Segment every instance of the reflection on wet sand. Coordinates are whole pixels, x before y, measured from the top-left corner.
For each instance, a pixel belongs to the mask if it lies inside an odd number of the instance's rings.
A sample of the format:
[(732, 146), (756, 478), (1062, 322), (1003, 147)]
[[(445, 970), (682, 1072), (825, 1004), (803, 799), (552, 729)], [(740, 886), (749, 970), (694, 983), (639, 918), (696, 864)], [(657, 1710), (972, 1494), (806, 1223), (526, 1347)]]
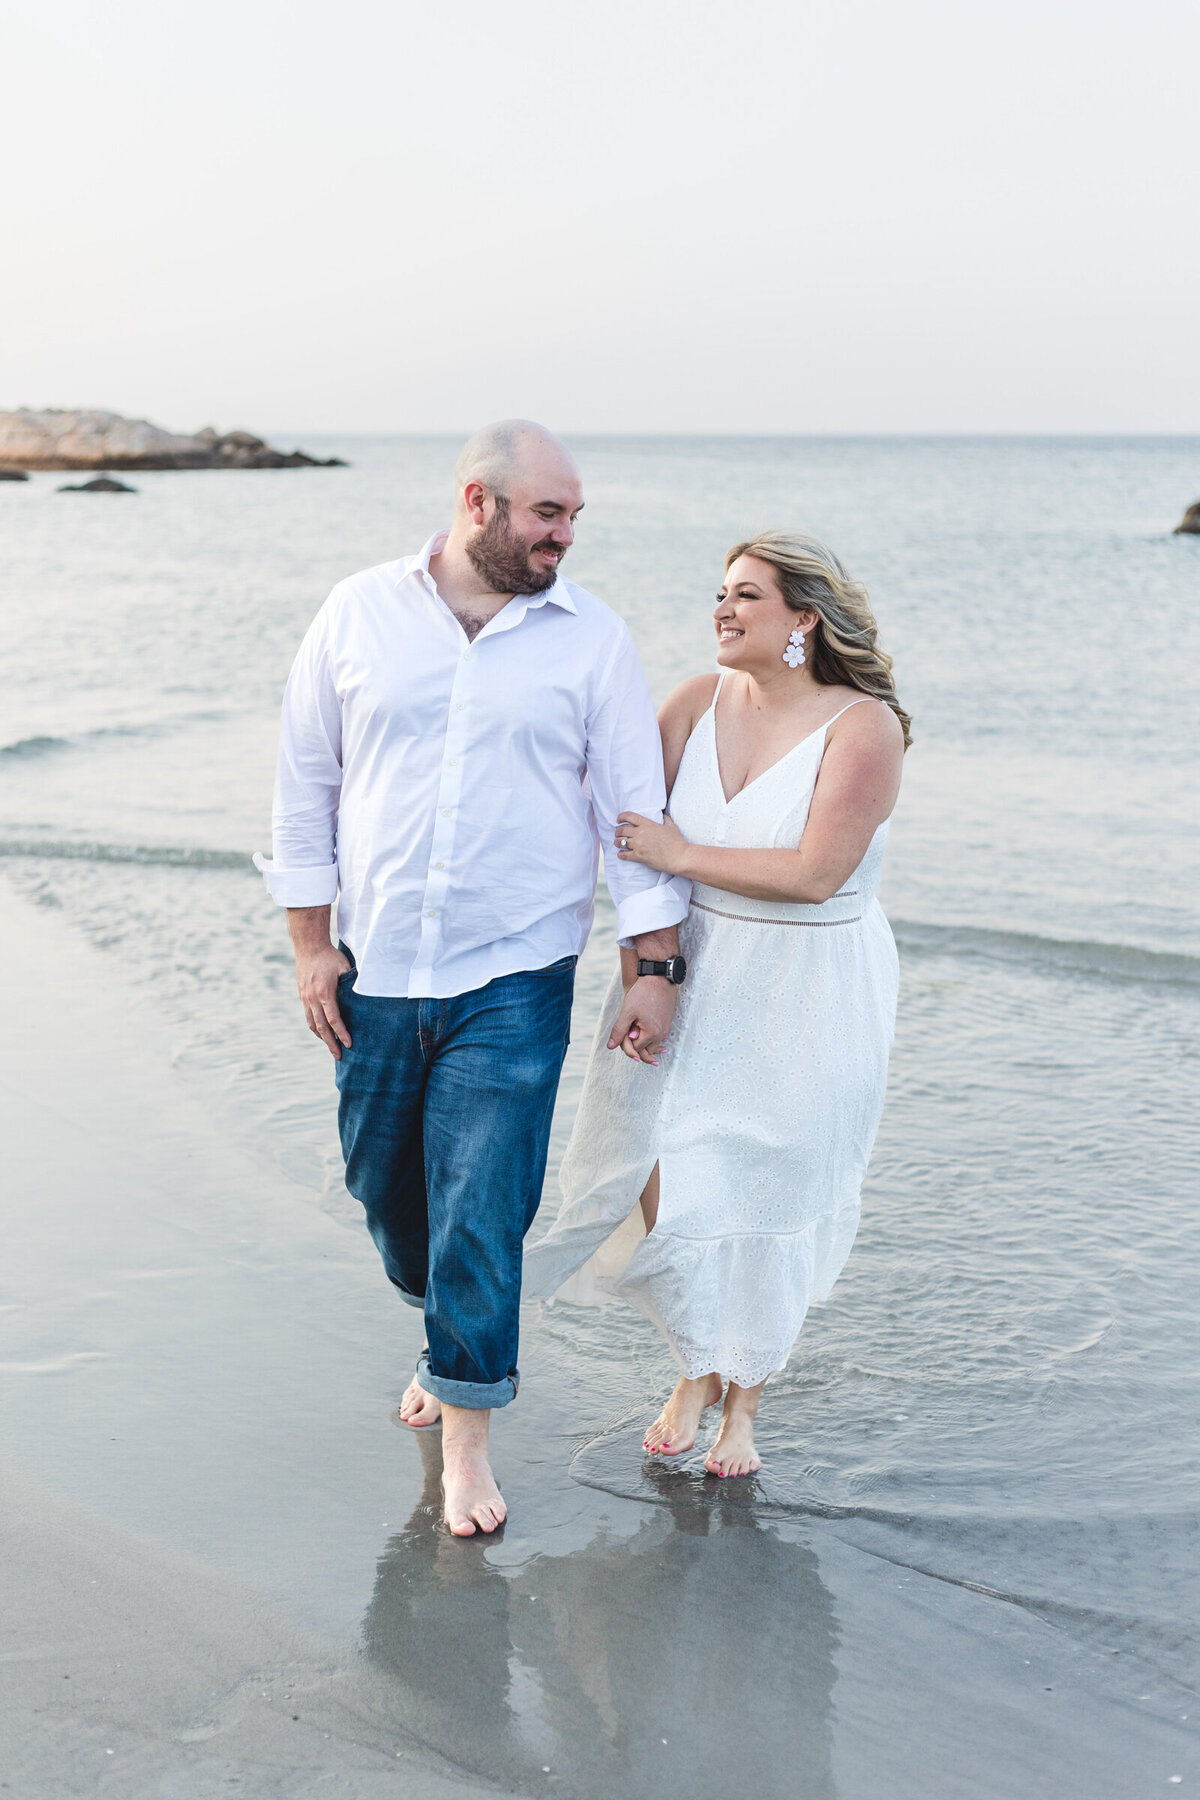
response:
[(781, 1770), (796, 1800), (833, 1800), (831, 1704), (837, 1636), (831, 1603), (810, 1550), (779, 1535), (746, 1508), (711, 1494), (712, 1483), (656, 1468), (664, 1499), (626, 1540), (605, 1533), (566, 1556), (538, 1556), (506, 1572), (489, 1555), (497, 1540), (453, 1540), (440, 1525), (440, 1443), (435, 1435), (418, 1435), (426, 1487), (406, 1527), (392, 1538), (380, 1560), (363, 1628), (364, 1651), (398, 1682), (407, 1726), (456, 1761), (498, 1779), (527, 1780), (549, 1770), (559, 1791), (632, 1800), (651, 1791), (665, 1799), (777, 1793)]

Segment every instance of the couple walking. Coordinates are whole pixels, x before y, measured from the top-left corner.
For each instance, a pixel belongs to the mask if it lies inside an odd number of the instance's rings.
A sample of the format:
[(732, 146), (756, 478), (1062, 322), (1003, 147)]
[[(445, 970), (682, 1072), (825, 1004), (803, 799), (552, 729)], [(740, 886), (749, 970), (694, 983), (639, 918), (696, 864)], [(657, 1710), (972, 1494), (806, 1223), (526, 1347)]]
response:
[(453, 522), (416, 554), (351, 577), (335, 587), (303, 641), (285, 692), (271, 860), (255, 859), (288, 919), (306, 1022), (334, 1056), (346, 1177), (400, 1298), (423, 1309), (427, 1342), (400, 1411), (415, 1428), (442, 1422), (446, 1526), (458, 1536), (494, 1530), (507, 1514), (487, 1457), (490, 1412), (515, 1398), (523, 1242), (540, 1202), (553, 1104), (568, 1040), (575, 964), (591, 927), (599, 838), (621, 946), (563, 1172), (564, 1206), (550, 1234), (524, 1254), (525, 1291), (586, 1301), (626, 1298), (662, 1327), (683, 1373), (644, 1444), (660, 1456), (692, 1448), (705, 1407), (724, 1404), (707, 1468), (728, 1477), (759, 1468), (752, 1427), (764, 1381), (785, 1363), (810, 1302), (826, 1296), (854, 1241), (861, 1186), (881, 1110), (896, 998), (896, 950), (874, 894), (908, 732), (865, 593), (821, 544), (794, 533), (766, 533), (730, 551), (714, 610), (718, 672), (688, 679), (667, 701), (658, 724), (630, 635), (616, 614), (559, 573), (584, 503), (579, 472), (565, 446), (536, 424), (506, 420), (470, 438), (457, 462)]

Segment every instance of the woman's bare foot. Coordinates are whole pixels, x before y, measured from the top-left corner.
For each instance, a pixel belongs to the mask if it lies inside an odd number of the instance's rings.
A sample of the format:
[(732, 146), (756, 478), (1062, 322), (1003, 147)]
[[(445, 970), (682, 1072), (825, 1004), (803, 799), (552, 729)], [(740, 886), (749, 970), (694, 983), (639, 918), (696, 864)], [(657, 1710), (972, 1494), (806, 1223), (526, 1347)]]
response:
[(652, 1454), (670, 1456), (682, 1454), (693, 1447), (702, 1412), (708, 1407), (720, 1403), (723, 1383), (715, 1372), (696, 1379), (682, 1378), (656, 1420), (648, 1429), (643, 1440), (643, 1448)]
[(489, 1413), (485, 1410), (467, 1409), (447, 1405), (443, 1410), (443, 1465), (442, 1480), (445, 1524), (451, 1534), (463, 1537), (495, 1531), (506, 1519), (507, 1509), (492, 1472), (488, 1458)]
[(720, 1477), (744, 1476), (755, 1473), (762, 1465), (755, 1446), (753, 1428), (763, 1384), (751, 1389), (744, 1389), (731, 1382), (727, 1391), (718, 1435), (705, 1460), (705, 1467), (708, 1472)]
[(401, 1423), (415, 1428), (432, 1426), (441, 1420), (441, 1402), (421, 1387), (418, 1379), (414, 1376), (403, 1396), (395, 1415)]

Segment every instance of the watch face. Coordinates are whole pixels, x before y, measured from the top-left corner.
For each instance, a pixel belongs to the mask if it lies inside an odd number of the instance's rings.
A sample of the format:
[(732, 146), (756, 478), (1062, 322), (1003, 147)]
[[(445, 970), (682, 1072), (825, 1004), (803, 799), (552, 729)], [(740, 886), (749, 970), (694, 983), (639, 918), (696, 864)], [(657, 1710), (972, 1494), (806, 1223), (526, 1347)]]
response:
[(687, 966), (685, 958), (681, 955), (677, 955), (670, 960), (670, 973), (672, 981), (676, 984), (682, 984), (686, 976)]

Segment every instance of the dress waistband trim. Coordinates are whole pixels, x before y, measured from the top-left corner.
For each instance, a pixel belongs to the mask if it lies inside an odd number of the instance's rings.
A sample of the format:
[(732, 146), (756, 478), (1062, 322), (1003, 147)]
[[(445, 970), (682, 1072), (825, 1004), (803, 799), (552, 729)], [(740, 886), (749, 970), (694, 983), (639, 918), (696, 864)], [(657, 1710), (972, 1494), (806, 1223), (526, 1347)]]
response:
[(800, 919), (784, 918), (760, 915), (748, 915), (726, 911), (692, 899), (690, 905), (711, 914), (740, 922), (768, 923), (775, 925), (825, 928), (860, 922), (863, 915), (837, 919)]

